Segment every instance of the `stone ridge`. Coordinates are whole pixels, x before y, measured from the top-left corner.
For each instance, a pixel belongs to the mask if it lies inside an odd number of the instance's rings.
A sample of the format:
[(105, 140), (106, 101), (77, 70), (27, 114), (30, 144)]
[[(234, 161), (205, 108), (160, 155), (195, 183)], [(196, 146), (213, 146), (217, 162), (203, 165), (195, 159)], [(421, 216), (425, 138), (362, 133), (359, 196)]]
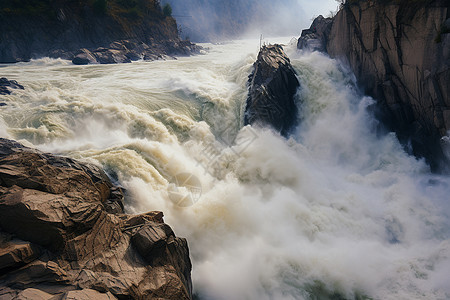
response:
[(162, 212), (151, 212), (140, 215), (128, 215), (123, 213), (123, 193), (121, 188), (113, 185), (105, 173), (97, 167), (68, 158), (40, 152), (10, 140), (0, 138), (0, 299), (148, 299), (152, 298), (169, 299), (192, 299), (191, 264), (186, 240), (175, 236), (171, 228), (164, 223)]
[[(418, 157), (425, 157), (433, 171), (449, 172), (450, 160), (445, 154), (445, 147), (450, 147), (441, 137), (445, 136), (450, 129), (450, 35), (450, 2), (442, 0), (405, 3), (398, 4), (394, 1), (381, 4), (371, 1), (354, 1), (344, 5), (333, 19), (331, 25), (324, 24), (326, 19), (316, 20), (323, 25), (313, 38), (323, 43), (330, 56), (341, 60), (350, 66), (365, 92), (376, 99), (379, 105), (378, 116), (389, 130), (396, 132), (401, 142), (412, 149), (412, 153)], [(300, 47), (310, 38), (302, 34)]]
[(244, 125), (253, 124), (263, 126), (269, 125), (286, 137), (287, 137), (297, 123), (297, 105), (294, 97), (300, 85), (289, 59), (284, 52), (282, 46), (278, 45), (268, 45), (261, 48), (256, 61), (253, 66), (254, 70), (249, 76), (248, 84), (249, 89), (244, 118)]

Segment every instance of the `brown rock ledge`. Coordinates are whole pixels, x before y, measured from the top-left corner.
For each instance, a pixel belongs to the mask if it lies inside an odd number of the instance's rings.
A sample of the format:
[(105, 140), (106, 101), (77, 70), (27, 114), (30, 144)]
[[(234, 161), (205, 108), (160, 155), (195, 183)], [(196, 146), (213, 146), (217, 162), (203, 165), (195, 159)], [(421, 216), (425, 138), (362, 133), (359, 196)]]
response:
[(24, 146), (12, 140), (0, 139), (0, 299), (146, 299), (153, 298), (176, 299), (192, 299), (191, 264), (186, 240), (175, 236), (170, 227), (164, 223), (162, 212), (151, 212), (140, 215), (128, 215), (123, 213), (123, 195), (121, 189), (113, 184), (102, 170), (95, 166), (64, 157), (44, 153)]

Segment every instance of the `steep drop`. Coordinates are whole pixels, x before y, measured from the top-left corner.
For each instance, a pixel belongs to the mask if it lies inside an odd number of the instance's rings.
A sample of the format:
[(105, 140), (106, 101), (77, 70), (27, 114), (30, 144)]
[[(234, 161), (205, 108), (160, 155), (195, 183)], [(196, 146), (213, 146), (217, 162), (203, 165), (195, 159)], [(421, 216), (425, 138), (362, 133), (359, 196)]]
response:
[(299, 42), (299, 48), (304, 47), (307, 41), (313, 42), (315, 38), (319, 44), (323, 44), (330, 56), (340, 59), (349, 65), (367, 94), (375, 97), (381, 109), (379, 117), (387, 127), (395, 132), (404, 145), (409, 145), (416, 156), (425, 157), (433, 169), (444, 171), (449, 165), (449, 157), (445, 156), (445, 148), (449, 146), (445, 137), (450, 129), (450, 54), (450, 38), (449, 29), (450, 5), (448, 1), (435, 0), (433, 1), (346, 1), (330, 24), (329, 19), (317, 18), (310, 29), (317, 29), (314, 36), (309, 36), (305, 30)]

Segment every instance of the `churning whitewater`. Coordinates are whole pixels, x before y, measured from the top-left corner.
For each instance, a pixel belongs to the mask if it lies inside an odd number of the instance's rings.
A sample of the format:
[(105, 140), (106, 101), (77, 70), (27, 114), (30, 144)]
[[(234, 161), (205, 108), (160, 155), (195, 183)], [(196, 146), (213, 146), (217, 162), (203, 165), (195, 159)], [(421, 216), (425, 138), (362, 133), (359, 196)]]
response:
[[(132, 213), (161, 210), (177, 235), (187, 238), (192, 257), (194, 292), (201, 299), (326, 299), (339, 297), (346, 299), (450, 299), (450, 274), (449, 205), (450, 181), (448, 177), (431, 175), (425, 163), (405, 154), (394, 134), (376, 134), (377, 124), (369, 109), (374, 100), (361, 94), (351, 73), (335, 61), (319, 53), (298, 52), (293, 44), (284, 46), (302, 83), (297, 95), (300, 114), (298, 130), (288, 141), (269, 129), (243, 126), (243, 112), (247, 95), (247, 79), (258, 51), (259, 41), (245, 40), (216, 45), (206, 44), (210, 49), (203, 55), (175, 60), (112, 65), (73, 66), (69, 61), (44, 59), (0, 67), (2, 75), (25, 85), (25, 90), (15, 90), (13, 94), (0, 98), (7, 105), (0, 108), (0, 136), (15, 139), (38, 149), (98, 163), (128, 191), (127, 210)], [(184, 186), (180, 175), (197, 180), (194, 193)], [(288, 38), (269, 41), (290, 42)]]

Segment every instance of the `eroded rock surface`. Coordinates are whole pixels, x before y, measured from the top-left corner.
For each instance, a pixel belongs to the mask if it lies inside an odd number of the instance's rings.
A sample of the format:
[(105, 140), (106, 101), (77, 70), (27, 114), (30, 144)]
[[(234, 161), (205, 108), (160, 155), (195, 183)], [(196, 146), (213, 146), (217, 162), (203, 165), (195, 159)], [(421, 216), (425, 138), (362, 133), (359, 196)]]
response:
[[(333, 19), (330, 30), (319, 30), (322, 34), (316, 34), (315, 38), (325, 47), (331, 57), (340, 59), (350, 66), (365, 92), (377, 100), (381, 109), (380, 118), (389, 129), (396, 132), (400, 140), (406, 145), (410, 145), (414, 154), (419, 157), (425, 157), (433, 169), (437, 170), (441, 167), (450, 171), (449, 159), (444, 154), (441, 137), (445, 136), (450, 129), (450, 45), (450, 20), (450, 2), (443, 0), (427, 1), (347, 1)], [(324, 24), (324, 18), (317, 18), (313, 24)], [(299, 48), (308, 37), (303, 35), (299, 40)]]
[(298, 108), (297, 110), (295, 95), (300, 84), (296, 76), (295, 71), (291, 65), (289, 59), (284, 52), (282, 46), (278, 45), (269, 45), (262, 47), (258, 55), (257, 61), (253, 65), (254, 69), (249, 78), (249, 94), (247, 100), (244, 121), (244, 125), (252, 124), (272, 127), (284, 136), (288, 136), (290, 132), (296, 125)]
[(69, 158), (43, 153), (10, 140), (0, 139), (0, 275), (0, 299), (148, 299), (152, 298), (177, 299), (190, 299), (192, 290), (190, 274), (191, 264), (186, 240), (176, 237), (168, 225), (163, 222), (163, 213), (155, 212), (135, 216), (123, 214), (123, 195), (118, 187), (114, 186), (104, 172), (94, 165), (79, 162)]

